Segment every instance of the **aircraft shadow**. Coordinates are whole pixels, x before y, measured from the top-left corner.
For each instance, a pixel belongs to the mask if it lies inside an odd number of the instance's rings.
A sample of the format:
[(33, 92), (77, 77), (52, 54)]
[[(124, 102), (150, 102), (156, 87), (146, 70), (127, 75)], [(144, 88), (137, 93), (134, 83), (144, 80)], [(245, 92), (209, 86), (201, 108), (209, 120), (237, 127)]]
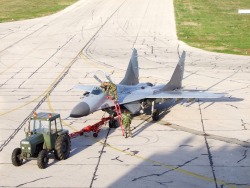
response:
[(85, 149), (91, 146), (100, 141), (105, 139), (108, 133), (109, 132), (109, 134), (113, 131), (109, 131), (109, 127), (108, 129), (107, 127), (106, 129), (102, 127), (100, 132), (98, 133), (98, 137), (93, 137), (93, 132), (86, 133), (85, 132), (83, 136), (79, 136), (71, 139), (71, 150), (70, 157), (72, 157), (77, 154), (81, 152)]
[[(188, 99), (177, 100), (173, 99), (164, 103), (155, 105), (155, 108), (160, 111), (159, 120), (157, 121), (159, 121), (165, 117), (170, 111), (173, 107), (179, 104), (188, 107), (192, 105), (197, 102), (198, 102), (198, 99), (191, 101), (190, 103)], [(138, 135), (139, 134), (150, 126), (158, 122), (152, 120), (151, 117), (147, 117), (143, 122), (137, 125), (133, 128), (131, 129), (133, 134), (133, 137)], [(237, 102), (245, 100), (241, 98), (231, 97), (222, 97), (224, 98), (212, 99), (199, 99), (199, 101), (201, 104), (208, 103), (212, 103), (207, 106), (210, 106), (214, 104), (214, 103), (223, 102)], [(144, 110), (144, 114), (147, 115), (151, 115), (151, 107), (149, 107)], [(147, 123), (143, 126), (140, 125), (147, 121)], [(134, 115), (131, 117), (135, 117), (139, 115)]]
[[(180, 136), (181, 132), (179, 131), (165, 131), (165, 137), (160, 137), (157, 143), (153, 143), (146, 145), (147, 149), (151, 151), (152, 155), (143, 158), (144, 150), (137, 149), (137, 154), (133, 154), (134, 147), (130, 147), (126, 152), (131, 152), (131, 155), (119, 154), (120, 166), (116, 166), (118, 162), (112, 160), (112, 155), (110, 156), (109, 163), (114, 164), (119, 171), (114, 171), (110, 170), (105, 176), (99, 176), (95, 181), (93, 185), (97, 187), (101, 185), (105, 187), (155, 187), (191, 187), (245, 187), (250, 186), (250, 181), (248, 177), (249, 173), (249, 158), (241, 156), (246, 152), (246, 148), (240, 146), (228, 147), (228, 142), (218, 146), (213, 145), (214, 141), (210, 141), (205, 138), (197, 141), (197, 136), (193, 135), (185, 135)], [(120, 178), (116, 179), (108, 184), (103, 184), (105, 178), (111, 178), (119, 175)], [(128, 165), (136, 160), (139, 161), (134, 165)], [(158, 146), (159, 143), (166, 143), (159, 148)], [(173, 140), (172, 137), (177, 137), (179, 134), (178, 140)], [(209, 147), (213, 146), (213, 150)], [(131, 166), (135, 166), (132, 169)]]

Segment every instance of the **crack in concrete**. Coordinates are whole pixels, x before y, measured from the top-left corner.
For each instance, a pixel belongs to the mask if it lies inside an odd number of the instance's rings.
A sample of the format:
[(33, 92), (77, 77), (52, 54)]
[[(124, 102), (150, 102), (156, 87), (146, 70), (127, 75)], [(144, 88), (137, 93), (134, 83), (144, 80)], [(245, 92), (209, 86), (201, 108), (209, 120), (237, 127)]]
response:
[(128, 149), (121, 150), (123, 151), (127, 151), (131, 148), (126, 148)]
[(132, 155), (135, 155), (139, 153), (139, 151), (135, 150), (136, 151), (132, 151), (130, 152), (134, 154)]
[(176, 165), (178, 166), (174, 168), (163, 172), (161, 173), (157, 173), (141, 176), (133, 179), (132, 181), (138, 181), (136, 180), (147, 178), (147, 177), (158, 176), (158, 177), (170, 172), (175, 171), (175, 170), (184, 166), (189, 163), (190, 163), (195, 160), (199, 158), (197, 157), (196, 157), (192, 159), (187, 161), (184, 163), (180, 165)]
[(29, 95), (25, 97), (23, 97), (17, 100), (22, 100), (30, 97), (30, 95)]
[(246, 159), (247, 155), (247, 150), (245, 150), (243, 156), (243, 158), (236, 162), (238, 163), (245, 159)]
[(110, 130), (110, 129), (109, 127), (107, 134), (105, 138), (104, 145), (103, 143), (102, 150), (98, 152), (101, 154), (99, 155), (97, 163), (93, 174), (92, 179), (90, 183), (90, 187), (89, 185), (90, 188), (93, 186), (93, 183), (96, 179), (97, 181), (97, 175), (98, 177), (97, 173), (100, 162), (102, 157), (103, 153), (105, 153), (104, 149), (106, 146), (107, 140)]
[(228, 104), (225, 105), (230, 106), (234, 108), (238, 109), (238, 107), (234, 105)]
[(246, 125), (250, 125), (249, 124), (244, 122), (242, 118), (241, 120), (242, 124), (240, 125), (243, 126), (243, 130), (247, 130)]
[(194, 147), (192, 145), (188, 145), (183, 144), (183, 145), (178, 146), (180, 147)]
[(175, 181), (162, 182), (157, 181), (155, 182), (166, 187), (169, 187), (165, 184), (169, 184), (174, 182)]
[[(214, 168), (213, 159), (212, 153), (211, 153), (209, 144), (208, 144), (206, 136), (204, 136), (205, 143), (207, 150), (209, 161), (213, 176), (215, 185), (216, 188), (218, 188), (217, 180)], [(205, 131), (203, 119), (203, 117), (200, 104), (199, 99), (198, 101), (200, 114), (202, 127), (204, 134), (206, 134)]]
[(110, 160), (116, 160), (120, 162), (125, 162), (119, 159), (120, 156), (118, 156)]
[(22, 67), (21, 69), (8, 79), (2, 84), (0, 86), (1, 87), (5, 85), (6, 83), (12, 79), (24, 69)]
[(21, 187), (21, 186), (29, 184), (40, 180), (51, 178), (53, 176), (49, 176), (47, 177), (41, 178), (35, 179), (35, 180), (24, 183), (18, 185), (15, 187)]
[(250, 184), (246, 183), (245, 184), (243, 183), (239, 184), (241, 183), (226, 183), (228, 184), (223, 184), (219, 187), (224, 188), (224, 185), (227, 186), (231, 185), (236, 186), (250, 186)]
[[(214, 104), (216, 103), (214, 102), (211, 103), (202, 109), (205, 109), (213, 105)], [(204, 104), (204, 103), (203, 102), (203, 104)]]

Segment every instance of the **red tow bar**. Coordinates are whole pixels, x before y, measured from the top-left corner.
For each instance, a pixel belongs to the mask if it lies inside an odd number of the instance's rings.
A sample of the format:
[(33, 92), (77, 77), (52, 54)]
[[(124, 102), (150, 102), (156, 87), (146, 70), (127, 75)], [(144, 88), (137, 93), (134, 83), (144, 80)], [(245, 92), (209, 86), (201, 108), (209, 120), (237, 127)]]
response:
[(107, 121), (111, 119), (112, 119), (112, 117), (108, 117), (106, 118), (102, 118), (102, 120), (93, 125), (89, 125), (81, 129), (80, 131), (74, 132), (70, 134), (69, 133), (70, 138), (74, 138), (78, 136), (82, 136), (84, 133), (89, 132), (93, 132), (93, 136), (96, 137), (98, 136), (98, 134), (100, 131), (101, 126)]

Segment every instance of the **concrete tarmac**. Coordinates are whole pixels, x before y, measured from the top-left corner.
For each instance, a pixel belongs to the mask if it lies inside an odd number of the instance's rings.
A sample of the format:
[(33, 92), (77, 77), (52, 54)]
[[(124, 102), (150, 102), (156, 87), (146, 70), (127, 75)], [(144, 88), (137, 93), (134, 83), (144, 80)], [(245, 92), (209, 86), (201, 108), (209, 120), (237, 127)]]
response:
[[(210, 187), (250, 187), (250, 160), (249, 156), (250, 136), (250, 57), (213, 53), (190, 47), (179, 40), (176, 35), (173, 0), (81, 0), (60, 12), (50, 16), (29, 20), (0, 24), (0, 187)], [(103, 125), (102, 130), (97, 138), (93, 138), (91, 133), (72, 139), (72, 149), (70, 158), (63, 161), (56, 161), (52, 155), (48, 167), (44, 170), (39, 169), (35, 160), (27, 162), (20, 167), (16, 167), (11, 164), (11, 154), (14, 148), (19, 147), (19, 141), (25, 137), (23, 129), (27, 126), (27, 119), (35, 111), (40, 112), (44, 111), (60, 113), (63, 119), (63, 126), (71, 132), (81, 129), (83, 126), (90, 125), (100, 120), (104, 113), (100, 111), (83, 118), (75, 119), (69, 117), (70, 111), (80, 100), (82, 92), (72, 90), (73, 86), (79, 83), (86, 84), (99, 84), (93, 77), (94, 73), (99, 69), (112, 74), (112, 78), (117, 84), (122, 79), (128, 64), (133, 48), (137, 48), (139, 62), (141, 82), (166, 83), (170, 78), (181, 53), (184, 49), (187, 53), (183, 84), (186, 89), (197, 89), (228, 94), (225, 99), (202, 100), (198, 99), (192, 102), (181, 101), (162, 113), (160, 122), (152, 122), (150, 116), (141, 115), (134, 118), (132, 122), (132, 132), (135, 137), (125, 139), (122, 135), (120, 128), (114, 130)]]

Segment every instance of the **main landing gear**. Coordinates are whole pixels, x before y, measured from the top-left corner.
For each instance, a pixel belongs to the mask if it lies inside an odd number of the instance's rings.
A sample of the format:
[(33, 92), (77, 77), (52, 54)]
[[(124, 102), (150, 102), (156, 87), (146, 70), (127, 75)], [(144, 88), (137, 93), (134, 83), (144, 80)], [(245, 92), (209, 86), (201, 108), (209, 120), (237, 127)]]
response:
[(160, 111), (154, 108), (155, 104), (154, 100), (152, 103), (151, 113), (152, 111), (152, 120), (154, 121), (158, 121), (160, 118)]
[(158, 114), (160, 114), (159, 110), (154, 110), (154, 112), (152, 114), (152, 120), (154, 121), (158, 121), (160, 119), (160, 115)]

